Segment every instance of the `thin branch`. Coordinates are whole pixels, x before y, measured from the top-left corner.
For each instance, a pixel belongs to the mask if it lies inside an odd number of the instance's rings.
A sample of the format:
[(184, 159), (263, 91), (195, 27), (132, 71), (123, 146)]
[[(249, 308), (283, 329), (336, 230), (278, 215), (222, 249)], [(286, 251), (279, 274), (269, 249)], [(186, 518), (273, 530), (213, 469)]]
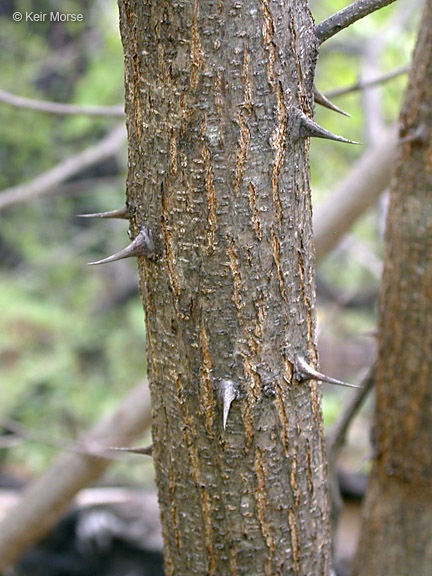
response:
[(345, 8), (334, 14), (317, 25), (315, 29), (317, 38), (320, 44), (321, 44), (342, 30), (348, 27), (352, 24), (366, 16), (394, 2), (396, 0), (357, 0)]
[[(62, 453), (47, 472), (33, 483), (23, 492), (20, 500), (16, 506), (10, 509), (0, 524), (0, 571), (13, 562), (28, 547), (43, 536), (55, 523), (63, 513), (79, 490), (94, 481), (109, 465), (108, 461), (94, 455), (71, 453)], [(149, 426), (151, 421), (150, 404), (147, 382), (143, 382), (132, 390), (113, 413), (96, 424), (83, 440), (82, 445), (88, 447), (99, 446), (109, 440), (110, 444), (124, 445), (143, 433)]]
[(5, 91), (0, 90), (0, 101), (19, 108), (29, 109), (57, 115), (80, 115), (93, 116), (120, 117), (124, 117), (124, 110), (122, 105), (112, 106), (82, 106), (38, 100), (21, 97)]
[(328, 433), (327, 448), (327, 454), (329, 465), (334, 465), (341, 449), (345, 442), (347, 432), (353, 419), (363, 404), (373, 387), (375, 382), (376, 367), (374, 363), (368, 370), (361, 382), (361, 386), (356, 391), (349, 399), (338, 418), (334, 426)]
[(60, 439), (49, 436), (35, 429), (29, 428), (10, 418), (0, 418), (0, 425), (14, 434), (15, 443), (18, 439), (42, 445), (65, 452), (68, 452), (90, 456), (95, 456), (109, 460), (118, 460), (119, 458), (113, 455), (109, 446), (94, 442), (90, 445), (80, 443), (70, 439)]
[(11, 435), (4, 436), (0, 438), (0, 449), (8, 449), (20, 443), (21, 443), (22, 439), (18, 436), (14, 434), (9, 434)]
[[(361, 91), (361, 105), (363, 113), (363, 132), (365, 141), (371, 146), (378, 141), (385, 128), (382, 112), (382, 100), (380, 91), (375, 90)], [(372, 78), (377, 75), (377, 64), (380, 59), (383, 43), (379, 38), (377, 41), (364, 43), (363, 52), (361, 77)]]
[(324, 203), (315, 210), (313, 218), (317, 262), (321, 261), (339, 242), (341, 238), (358, 218), (362, 214), (376, 202), (380, 195), (390, 183), (397, 142), (396, 128), (383, 134), (380, 141), (365, 152), (335, 191)]
[[(103, 176), (90, 178), (86, 178), (69, 181), (59, 184), (34, 197), (30, 195), (21, 197), (16, 199), (12, 204), (22, 203), (36, 199), (39, 197), (44, 198), (55, 196), (74, 197), (74, 196), (87, 195), (94, 190), (111, 188), (115, 187), (121, 190), (124, 185), (124, 178), (120, 175), (116, 176)], [(9, 207), (6, 205), (2, 207), (2, 197), (0, 192), (0, 209)]]
[(107, 158), (116, 154), (124, 145), (126, 134), (124, 124), (119, 124), (110, 133), (96, 144), (73, 156), (62, 162), (53, 168), (41, 174), (31, 181), (27, 183), (3, 190), (0, 194), (0, 210), (4, 209), (11, 206), (44, 196), (49, 195), (52, 191), (56, 187), (87, 168)]
[(328, 92), (326, 95), (330, 99), (358, 91), (362, 91), (368, 89), (381, 85), (395, 78), (405, 74), (409, 71), (409, 66), (405, 66), (393, 71), (382, 75), (376, 78), (368, 80), (359, 80), (355, 83), (350, 86), (343, 88), (333, 90)]
[(330, 516), (331, 530), (334, 537), (336, 533), (339, 519), (343, 504), (338, 481), (336, 462), (341, 449), (345, 442), (347, 432), (353, 419), (363, 404), (374, 384), (375, 380), (376, 367), (374, 363), (367, 372), (361, 383), (361, 387), (350, 397), (339, 416), (334, 426), (329, 432), (327, 436), (328, 483), (330, 503)]

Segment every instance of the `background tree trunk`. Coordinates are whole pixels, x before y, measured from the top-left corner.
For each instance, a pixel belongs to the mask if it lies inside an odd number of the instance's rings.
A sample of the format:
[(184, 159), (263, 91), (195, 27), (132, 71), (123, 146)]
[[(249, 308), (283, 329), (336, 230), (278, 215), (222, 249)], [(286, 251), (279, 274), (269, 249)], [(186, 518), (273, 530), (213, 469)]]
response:
[(432, 567), (432, 386), (432, 176), (432, 84), (432, 0), (427, 0), (422, 20), (409, 83), (401, 116), (400, 137), (407, 140), (400, 143), (392, 186), (387, 226), (385, 266), (381, 294), (376, 418), (375, 422), (376, 456), (366, 504), (363, 532), (354, 570), (356, 576), (407, 575), (430, 576)]
[[(149, 226), (156, 248), (155, 260), (139, 259), (141, 295), (146, 313), (149, 376), (153, 410), (154, 457), (165, 545), (166, 574), (326, 575), (329, 569), (329, 530), (323, 436), (319, 394), (315, 382), (300, 382), (295, 367), (298, 356), (316, 364), (313, 253), (307, 140), (301, 138), (298, 122), (300, 110), (311, 115), (313, 74), (318, 48), (307, 0), (218, 2), (212, 1), (150, 2), (119, 0), (126, 73), (126, 106), (129, 142), (127, 198), (133, 238), (143, 226)], [(236, 395), (224, 431), (220, 392), (231, 385)]]

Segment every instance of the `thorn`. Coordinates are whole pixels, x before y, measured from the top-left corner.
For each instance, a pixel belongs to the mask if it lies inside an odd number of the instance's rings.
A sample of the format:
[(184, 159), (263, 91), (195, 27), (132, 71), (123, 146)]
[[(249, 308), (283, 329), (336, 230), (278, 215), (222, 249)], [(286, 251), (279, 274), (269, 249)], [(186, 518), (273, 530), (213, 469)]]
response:
[(110, 450), (114, 451), (118, 451), (130, 453), (147, 455), (152, 456), (153, 450), (153, 445), (151, 444), (150, 446), (144, 447), (131, 448), (127, 447), (109, 447)]
[(143, 227), (135, 238), (127, 247), (111, 256), (98, 261), (90, 262), (89, 265), (98, 265), (117, 261), (125, 258), (143, 256), (148, 258), (152, 258), (156, 252), (150, 231), (147, 227)]
[(239, 392), (239, 387), (236, 383), (231, 380), (223, 380), (218, 383), (217, 388), (218, 394), (223, 406), (223, 428), (225, 431), (228, 417), (231, 405), (234, 400), (238, 398)]
[(297, 374), (301, 380), (305, 380), (309, 379), (316, 380), (330, 384), (353, 388), (361, 388), (363, 387), (351, 384), (329, 377), (319, 372), (307, 363), (305, 359), (301, 357), (297, 357), (296, 360), (295, 369)]
[(349, 140), (337, 135), (335, 135), (325, 129), (319, 125), (313, 120), (307, 117), (302, 111), (298, 110), (297, 115), (298, 113), (298, 127), (297, 125), (298, 132), (297, 139), (316, 137), (319, 138), (327, 139), (344, 143), (355, 144), (357, 145), (361, 143)]
[(313, 91), (315, 104), (316, 103), (320, 105), (331, 110), (339, 113), (347, 117), (351, 117), (352, 116), (341, 109), (332, 102), (322, 93), (314, 85)]
[(77, 217), (84, 218), (102, 218), (106, 219), (110, 218), (125, 219), (129, 219), (129, 215), (127, 207), (123, 206), (122, 208), (116, 210), (105, 212), (85, 214), (78, 214)]

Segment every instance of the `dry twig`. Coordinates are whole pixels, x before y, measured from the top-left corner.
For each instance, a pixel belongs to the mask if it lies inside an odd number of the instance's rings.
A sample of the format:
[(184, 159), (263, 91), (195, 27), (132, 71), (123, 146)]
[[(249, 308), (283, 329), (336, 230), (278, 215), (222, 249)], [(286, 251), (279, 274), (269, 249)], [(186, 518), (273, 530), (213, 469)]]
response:
[(409, 66), (405, 66), (393, 71), (382, 75), (376, 78), (371, 79), (367, 80), (359, 80), (353, 84), (344, 88), (341, 88), (330, 91), (325, 94), (329, 99), (352, 93), (357, 91), (361, 91), (375, 87), (383, 84), (395, 78), (405, 74), (409, 71)]
[[(22, 554), (24, 550), (44, 535), (62, 515), (72, 499), (80, 489), (89, 485), (108, 467), (110, 461), (94, 455), (73, 453), (62, 453), (47, 472), (33, 483), (24, 491), (18, 504), (8, 511), (7, 515), (0, 524), (0, 571), (4, 569)], [(102, 419), (85, 437), (81, 445), (89, 448), (109, 443), (125, 445), (141, 434), (149, 427), (151, 419), (150, 403), (147, 382), (143, 382), (133, 389), (111, 415)]]
[(0, 101), (6, 103), (15, 107), (34, 110), (57, 115), (81, 115), (92, 116), (121, 117), (125, 116), (123, 106), (83, 106), (60, 103), (32, 99), (21, 97), (6, 91), (0, 90)]
[(118, 153), (123, 146), (125, 141), (126, 133), (124, 125), (120, 124), (115, 127), (112, 131), (95, 145), (89, 147), (83, 151), (78, 153), (38, 176), (31, 181), (27, 183), (3, 190), (0, 194), (0, 210), (24, 202), (48, 195), (58, 186), (85, 169), (105, 159)]

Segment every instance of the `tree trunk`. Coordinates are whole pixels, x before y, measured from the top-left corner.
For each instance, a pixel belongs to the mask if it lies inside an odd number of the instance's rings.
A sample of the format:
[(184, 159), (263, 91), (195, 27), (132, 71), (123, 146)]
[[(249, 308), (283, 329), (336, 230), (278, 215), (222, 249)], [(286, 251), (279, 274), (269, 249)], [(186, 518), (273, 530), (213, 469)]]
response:
[(164, 538), (165, 567), (167, 575), (327, 575), (329, 570), (329, 528), (323, 436), (319, 392), (314, 381), (302, 381), (296, 369), (299, 356), (316, 365), (314, 269), (307, 141), (300, 127), (302, 112), (311, 115), (313, 74), (318, 48), (307, 0), (221, 2), (214, 0), (151, 1), (119, 0), (121, 32), (125, 55), (126, 107), (129, 142), (127, 201), (133, 237), (148, 227), (156, 249), (154, 259), (139, 258), (140, 290), (146, 314), (148, 367), (153, 411), (154, 458)]
[(386, 237), (386, 256), (381, 296), (375, 427), (376, 455), (365, 510), (365, 519), (354, 571), (355, 576), (431, 576), (432, 567), (432, 298), (432, 86), (432, 0), (427, 0), (421, 24), (408, 87), (401, 116), (400, 135), (402, 142), (399, 146), (392, 186)]

